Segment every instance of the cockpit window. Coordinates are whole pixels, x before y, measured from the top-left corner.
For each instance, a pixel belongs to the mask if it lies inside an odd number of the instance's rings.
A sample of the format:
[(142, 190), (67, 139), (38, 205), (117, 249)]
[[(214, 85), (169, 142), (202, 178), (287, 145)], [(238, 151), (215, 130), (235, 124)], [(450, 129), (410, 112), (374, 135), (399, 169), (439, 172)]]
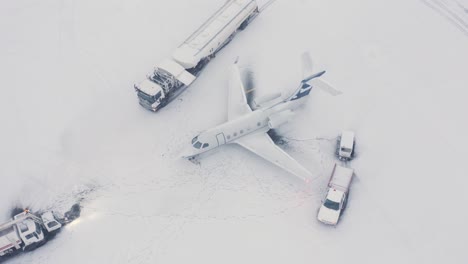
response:
[(209, 145), (210, 144), (206, 143), (202, 145), (204, 146), (201, 148), (205, 148), (209, 146)]
[(200, 149), (202, 145), (203, 144), (197, 141), (193, 146), (198, 149)]
[(193, 144), (198, 140), (198, 136), (194, 137), (192, 140), (192, 144)]
[(29, 229), (27, 225), (23, 223), (19, 223), (20, 231), (23, 233), (28, 231)]

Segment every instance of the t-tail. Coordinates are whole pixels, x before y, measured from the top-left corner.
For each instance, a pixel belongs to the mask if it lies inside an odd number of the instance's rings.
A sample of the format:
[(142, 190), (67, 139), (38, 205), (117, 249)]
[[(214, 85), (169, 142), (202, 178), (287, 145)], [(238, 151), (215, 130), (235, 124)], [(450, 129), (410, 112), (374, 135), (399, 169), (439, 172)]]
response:
[(326, 92), (332, 95), (338, 95), (342, 93), (337, 90), (329, 84), (320, 78), (326, 71), (323, 71), (316, 73), (313, 72), (313, 66), (311, 58), (309, 52), (304, 52), (301, 57), (302, 61), (303, 79), (298, 87), (290, 97), (284, 101), (290, 101), (297, 100), (305, 96), (309, 95), (309, 94), (313, 87), (317, 87)]
[(316, 73), (309, 76), (302, 80), (299, 87), (298, 88), (293, 94), (293, 95), (289, 97), (286, 101), (290, 101), (297, 100), (305, 96), (309, 95), (309, 94), (313, 87), (309, 82), (314, 79), (317, 78), (321, 77), (326, 71), (321, 71), (323, 72)]

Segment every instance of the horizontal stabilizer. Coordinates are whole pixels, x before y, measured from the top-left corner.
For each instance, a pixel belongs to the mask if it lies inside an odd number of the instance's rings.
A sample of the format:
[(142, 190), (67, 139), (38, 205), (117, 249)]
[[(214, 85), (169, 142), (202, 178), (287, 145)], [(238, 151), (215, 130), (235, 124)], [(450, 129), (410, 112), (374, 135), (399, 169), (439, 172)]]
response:
[(326, 71), (324, 71), (314, 74), (311, 75), (302, 80), (302, 83), (306, 83), (315, 78), (321, 77)]
[(332, 95), (332, 96), (336, 96), (341, 94), (343, 93), (332, 86), (332, 85), (323, 80), (319, 78), (315, 78), (317, 79), (313, 79), (311, 84), (316, 87), (317, 87), (326, 92)]

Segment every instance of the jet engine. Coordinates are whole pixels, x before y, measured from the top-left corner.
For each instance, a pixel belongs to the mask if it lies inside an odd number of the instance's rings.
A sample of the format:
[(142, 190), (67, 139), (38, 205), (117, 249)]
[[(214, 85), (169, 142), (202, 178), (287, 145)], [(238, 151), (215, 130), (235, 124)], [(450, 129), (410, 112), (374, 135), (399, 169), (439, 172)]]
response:
[(280, 112), (273, 115), (269, 117), (268, 124), (269, 128), (271, 129), (275, 129), (288, 122), (289, 120), (294, 114), (295, 113), (290, 110), (287, 110)]

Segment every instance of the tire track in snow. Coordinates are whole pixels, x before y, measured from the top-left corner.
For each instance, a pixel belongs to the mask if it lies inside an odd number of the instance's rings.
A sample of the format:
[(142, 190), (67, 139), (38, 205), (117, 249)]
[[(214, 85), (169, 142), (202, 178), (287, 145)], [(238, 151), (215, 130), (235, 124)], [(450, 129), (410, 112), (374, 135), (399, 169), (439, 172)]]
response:
[[(468, 37), (468, 21), (466, 21), (449, 7), (446, 3), (439, 0), (421, 0), (423, 4), (427, 6), (439, 14), (455, 26), (464, 34)], [(458, 2), (458, 6), (463, 9), (466, 14), (466, 8), (462, 7)]]

